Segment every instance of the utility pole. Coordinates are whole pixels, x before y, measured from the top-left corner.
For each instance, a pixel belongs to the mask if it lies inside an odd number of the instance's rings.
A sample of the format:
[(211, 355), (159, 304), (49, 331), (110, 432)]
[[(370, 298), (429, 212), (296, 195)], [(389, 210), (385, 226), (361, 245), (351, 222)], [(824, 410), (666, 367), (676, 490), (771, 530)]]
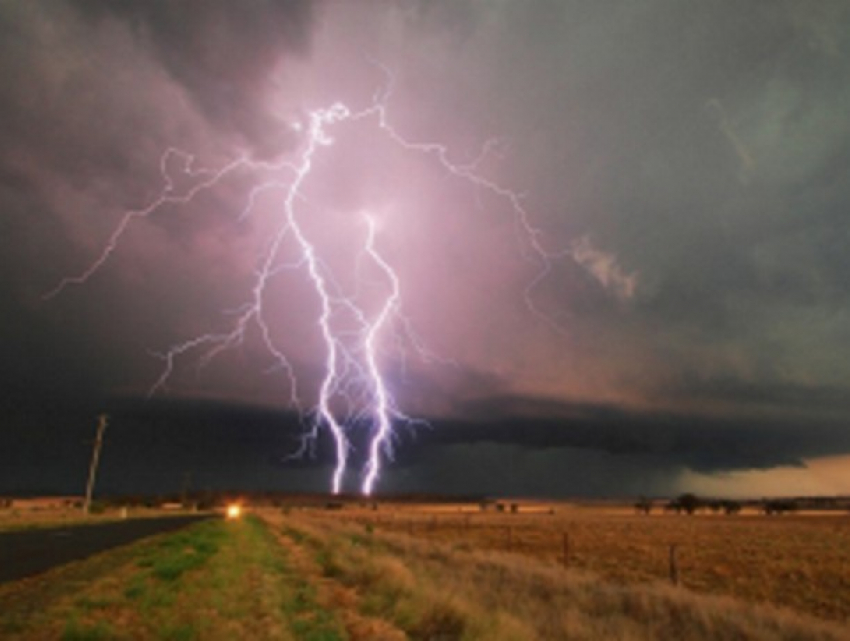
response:
[(98, 418), (99, 420), (90, 467), (84, 506), (84, 514), (87, 515), (90, 513), (91, 502), (97, 468), (98, 467), (100, 452), (103, 441), (103, 435), (107, 424), (108, 418), (108, 414), (101, 414)]
[(181, 492), (181, 504), (184, 509), (188, 509), (189, 503), (189, 492), (191, 484), (192, 478), (192, 471), (185, 471), (183, 477), (183, 482)]

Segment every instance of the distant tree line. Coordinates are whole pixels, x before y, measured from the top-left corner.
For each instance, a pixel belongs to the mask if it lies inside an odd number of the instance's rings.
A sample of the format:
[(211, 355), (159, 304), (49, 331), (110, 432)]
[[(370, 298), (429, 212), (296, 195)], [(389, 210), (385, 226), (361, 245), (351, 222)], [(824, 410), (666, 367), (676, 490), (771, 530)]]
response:
[[(692, 493), (685, 493), (668, 501), (658, 503), (665, 513), (672, 513), (692, 515), (700, 511), (709, 511), (716, 514), (721, 513), (728, 515), (738, 514), (744, 506), (744, 502), (727, 499), (708, 499), (700, 497)], [(760, 501), (750, 501), (745, 504), (756, 508), (767, 515), (779, 515), (796, 511), (808, 505), (801, 499), (764, 499)], [(634, 507), (637, 513), (650, 514), (656, 506), (655, 500), (642, 496), (636, 500)], [(830, 503), (823, 499), (810, 499), (816, 501), (818, 509), (840, 509), (841, 505), (837, 501)]]
[(768, 515), (780, 515), (784, 513), (797, 511), (799, 507), (796, 501), (792, 499), (783, 499), (779, 500), (775, 500), (765, 501), (762, 506), (763, 512)]

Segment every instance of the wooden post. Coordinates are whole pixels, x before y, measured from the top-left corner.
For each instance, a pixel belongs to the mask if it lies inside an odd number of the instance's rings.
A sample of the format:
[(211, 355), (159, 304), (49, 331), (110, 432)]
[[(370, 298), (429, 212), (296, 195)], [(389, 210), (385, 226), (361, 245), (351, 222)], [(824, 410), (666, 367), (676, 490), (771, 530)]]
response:
[(671, 544), (669, 550), (669, 573), (670, 579), (673, 585), (678, 585), (679, 580), (679, 576), (677, 558), (677, 544)]
[(184, 472), (182, 488), (181, 489), (181, 504), (184, 509), (188, 509), (188, 499), (192, 476), (192, 471), (188, 471)]
[(89, 516), (90, 512), (92, 496), (103, 438), (103, 434), (107, 425), (108, 417), (106, 414), (100, 414), (99, 420), (90, 467), (84, 505), (84, 514)]
[(563, 568), (566, 570), (569, 564), (569, 534), (565, 531), (562, 536), (563, 563)]

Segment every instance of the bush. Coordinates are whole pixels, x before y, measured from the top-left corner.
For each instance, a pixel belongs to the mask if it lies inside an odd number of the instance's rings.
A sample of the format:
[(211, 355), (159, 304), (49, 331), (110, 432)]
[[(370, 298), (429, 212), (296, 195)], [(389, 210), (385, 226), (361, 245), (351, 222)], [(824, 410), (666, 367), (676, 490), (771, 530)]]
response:
[(452, 603), (445, 601), (437, 601), (430, 605), (415, 624), (408, 631), (412, 639), (423, 640), (456, 641), (462, 639), (466, 626), (466, 618)]
[(645, 497), (641, 496), (636, 502), (634, 506), (637, 513), (650, 514), (653, 508), (653, 501)]
[(683, 510), (690, 515), (694, 514), (702, 505), (702, 501), (694, 494), (690, 493), (686, 493), (679, 496), (676, 501), (682, 510)]
[(741, 510), (741, 505), (738, 501), (727, 500), (722, 502), (722, 506), (724, 511), (727, 515), (733, 515), (739, 513)]

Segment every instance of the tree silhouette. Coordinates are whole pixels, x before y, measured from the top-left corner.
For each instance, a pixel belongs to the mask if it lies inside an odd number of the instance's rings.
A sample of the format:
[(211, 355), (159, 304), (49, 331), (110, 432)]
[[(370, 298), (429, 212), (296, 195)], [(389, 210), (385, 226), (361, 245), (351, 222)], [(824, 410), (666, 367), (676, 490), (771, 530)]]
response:
[(690, 493), (686, 493), (679, 496), (676, 501), (683, 511), (692, 516), (702, 504), (702, 501), (694, 494)]

